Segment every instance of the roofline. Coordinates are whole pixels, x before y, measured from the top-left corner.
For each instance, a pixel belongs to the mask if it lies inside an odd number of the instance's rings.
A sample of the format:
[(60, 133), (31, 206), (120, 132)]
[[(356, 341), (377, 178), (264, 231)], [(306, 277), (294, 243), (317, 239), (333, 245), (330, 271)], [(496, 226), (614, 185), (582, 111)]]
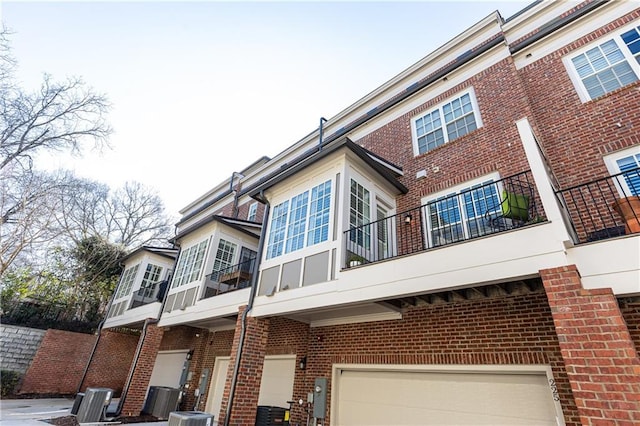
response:
[(249, 225), (256, 225), (261, 228), (263, 226), (254, 222), (244, 221), (239, 219), (229, 218), (224, 216), (216, 215), (212, 215), (197, 222), (190, 227), (172, 237), (169, 241), (177, 245), (177, 240), (195, 231), (203, 226), (215, 221), (237, 230), (246, 234), (254, 238), (259, 238), (259, 236), (243, 228), (239, 225), (228, 221), (240, 221), (245, 222)]
[(262, 202), (267, 202), (260, 194), (265, 190), (272, 187), (277, 184), (294, 175), (327, 156), (345, 147), (352, 151), (368, 165), (377, 172), (403, 194), (407, 193), (408, 189), (393, 176), (388, 169), (380, 163), (381, 157), (377, 156), (374, 160), (370, 155), (368, 151), (353, 142), (349, 138), (345, 137), (338, 142), (332, 144), (317, 146), (308, 151), (299, 157), (293, 160), (291, 165), (277, 171), (268, 177), (264, 181), (246, 189), (246, 193), (253, 198)]
[(148, 246), (142, 245), (144, 246), (139, 247), (126, 255), (119, 259), (119, 262), (123, 262), (135, 255), (143, 251), (147, 251), (151, 253), (156, 254), (160, 256), (175, 260), (175, 257), (168, 254), (154, 251), (153, 249), (174, 250), (177, 256), (178, 249), (168, 247), (164, 247)]

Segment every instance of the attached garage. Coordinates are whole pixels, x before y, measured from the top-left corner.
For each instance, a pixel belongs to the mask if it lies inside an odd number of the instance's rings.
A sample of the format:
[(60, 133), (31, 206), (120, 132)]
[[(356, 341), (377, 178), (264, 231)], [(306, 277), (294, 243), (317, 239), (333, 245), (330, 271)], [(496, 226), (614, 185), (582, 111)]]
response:
[(367, 425), (563, 425), (564, 421), (559, 404), (555, 401), (550, 382), (550, 370), (543, 366), (534, 366), (522, 368), (515, 366), (505, 366), (504, 372), (497, 366), (436, 368), (409, 366), (350, 366), (334, 366), (331, 424), (344, 426)]
[(266, 356), (264, 361), (261, 382), (258, 405), (271, 406), (275, 406), (285, 408), (289, 407), (288, 401), (292, 400), (295, 371), (295, 355), (283, 355), (281, 356)]

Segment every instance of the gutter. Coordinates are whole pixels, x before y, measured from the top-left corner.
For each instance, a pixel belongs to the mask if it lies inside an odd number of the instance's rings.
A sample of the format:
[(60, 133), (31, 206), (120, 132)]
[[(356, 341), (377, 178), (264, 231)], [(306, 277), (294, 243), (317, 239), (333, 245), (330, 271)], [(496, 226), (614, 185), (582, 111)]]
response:
[(246, 321), (249, 313), (252, 309), (257, 291), (257, 284), (259, 268), (263, 254), (265, 243), (267, 224), (270, 208), (270, 203), (264, 199), (263, 193), (260, 197), (264, 200), (265, 206), (263, 217), (263, 225), (261, 231), (260, 240), (256, 257), (256, 263), (254, 267), (254, 273), (251, 280), (251, 288), (248, 303), (241, 317), (241, 327), (237, 352), (235, 360), (233, 373), (228, 402), (225, 414), (224, 426), (229, 426), (237, 382), (243, 346), (246, 334)]
[(528, 47), (543, 38), (553, 33), (563, 27), (569, 24), (602, 6), (606, 5), (611, 0), (596, 0), (577, 10), (572, 14), (557, 18), (540, 27), (536, 33), (522, 41), (510, 47), (509, 48), (511, 54), (514, 54)]

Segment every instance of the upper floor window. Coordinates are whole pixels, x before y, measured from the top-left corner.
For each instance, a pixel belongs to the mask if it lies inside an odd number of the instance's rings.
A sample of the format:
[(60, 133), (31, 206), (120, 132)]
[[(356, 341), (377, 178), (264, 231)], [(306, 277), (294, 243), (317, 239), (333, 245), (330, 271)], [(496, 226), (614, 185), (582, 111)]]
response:
[(236, 244), (227, 241), (223, 239), (220, 239), (217, 250), (215, 259), (214, 261), (213, 270), (217, 272), (225, 269), (233, 265), (233, 261), (235, 253), (237, 247)]
[(184, 250), (180, 255), (178, 262), (176, 266), (172, 284), (172, 288), (178, 287), (185, 284), (195, 281), (199, 279), (208, 243), (208, 239), (203, 241)]
[(119, 288), (115, 297), (116, 298), (124, 297), (129, 295), (139, 267), (139, 264), (137, 264), (125, 270), (122, 276)]
[(583, 101), (594, 99), (638, 80), (640, 73), (640, 27), (635, 27), (630, 29), (619, 31), (611, 38), (599, 41), (597, 45), (589, 47), (570, 57), (570, 63), (564, 61)]
[(608, 156), (605, 160), (608, 169), (611, 174), (623, 173), (622, 178), (617, 179), (618, 189), (621, 193), (620, 196), (629, 196), (631, 195), (640, 196), (640, 145)]
[(465, 184), (441, 194), (436, 194), (434, 198), (427, 199), (426, 207), (428, 238), (431, 246), (437, 246), (467, 239), (491, 232), (484, 218), (487, 213), (494, 213), (500, 209), (501, 203), (499, 196), (500, 191), (497, 183), (493, 184), (498, 178), (497, 174), (488, 178), (487, 177)]
[(267, 243), (266, 258), (268, 259), (328, 240), (329, 214), (331, 194), (331, 180), (325, 182), (295, 196), (277, 205), (273, 208), (269, 235)]
[(256, 221), (257, 213), (257, 202), (253, 202), (249, 207), (249, 209), (247, 219), (249, 221), (255, 222)]
[(151, 297), (160, 280), (163, 268), (160, 266), (149, 263), (146, 268), (145, 272), (140, 288), (143, 289), (144, 297)]
[(417, 155), (427, 152), (464, 135), (482, 126), (477, 103), (472, 89), (452, 99), (451, 99), (425, 114), (419, 116), (412, 119), (412, 128), (414, 151)]
[(360, 184), (353, 179), (350, 180), (350, 197), (349, 224), (352, 231), (350, 235), (351, 242), (367, 250), (370, 250), (370, 227), (364, 225), (368, 224), (371, 220), (371, 201), (370, 192)]

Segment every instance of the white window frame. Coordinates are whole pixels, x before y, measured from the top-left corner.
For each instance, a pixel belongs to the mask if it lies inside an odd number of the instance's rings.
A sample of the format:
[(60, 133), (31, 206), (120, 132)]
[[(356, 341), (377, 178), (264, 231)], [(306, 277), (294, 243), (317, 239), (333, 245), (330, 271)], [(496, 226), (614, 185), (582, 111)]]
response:
[(209, 243), (209, 238), (207, 238), (186, 248), (181, 252), (177, 262), (172, 281), (171, 288), (177, 288), (182, 286), (199, 280), (207, 257), (207, 250)]
[(115, 299), (117, 299), (129, 296), (131, 293), (132, 286), (136, 279), (140, 265), (140, 262), (124, 270), (121, 279)]
[[(425, 228), (426, 238), (428, 243), (428, 247), (440, 246), (459, 241), (463, 241), (475, 236), (484, 235), (482, 231), (478, 230), (478, 235), (470, 235), (467, 223), (474, 218), (467, 217), (467, 211), (464, 205), (460, 203), (460, 193), (468, 190), (477, 185), (483, 185), (493, 181), (495, 185), (496, 196), (495, 211), (500, 211), (500, 195), (502, 192), (502, 184), (498, 171), (490, 174), (471, 180), (423, 198), (421, 204), (427, 206), (423, 209)], [(461, 228), (461, 235), (456, 239), (448, 239), (446, 235), (435, 239), (432, 232), (442, 227), (434, 227), (431, 219), (430, 208), (429, 204), (436, 202), (441, 199), (452, 195), (459, 195), (455, 198), (458, 202), (457, 208), (459, 212)]]
[[(396, 256), (397, 252), (396, 224), (394, 219), (384, 223), (387, 229), (381, 229), (380, 224), (363, 228), (363, 245), (358, 242), (351, 239), (351, 232), (345, 234), (347, 250), (370, 261), (375, 261)], [(351, 222), (351, 183), (352, 181), (359, 185), (369, 193), (369, 215), (368, 220), (363, 223), (364, 225), (379, 221), (379, 211), (383, 210), (386, 218), (393, 217), (396, 213), (395, 200), (380, 190), (368, 179), (359, 173), (353, 171), (347, 179), (345, 183), (346, 187), (345, 193), (346, 199), (345, 203), (346, 225), (347, 230), (351, 229), (353, 225)], [(380, 232), (386, 230), (386, 247), (381, 250), (380, 243), (382, 242)], [(349, 261), (348, 253), (346, 261)]]
[[(640, 163), (639, 156), (640, 158), (640, 145), (639, 145), (610, 154), (604, 157), (605, 164), (610, 175), (615, 175), (621, 172), (617, 161), (627, 157), (635, 157), (636, 162)], [(623, 197), (628, 196), (633, 194), (624, 177), (621, 177), (615, 181), (616, 188), (620, 196)]]
[[(454, 137), (451, 138), (447, 130), (447, 123), (445, 120), (443, 108), (452, 102), (461, 98), (466, 95), (469, 95), (472, 108), (471, 113), (474, 117), (476, 128), (470, 132), (472, 132), (483, 127), (483, 124), (474, 88), (472, 87), (460, 92), (426, 111), (419, 114), (411, 119), (412, 145), (413, 143), (414, 156), (422, 155), (427, 153), (458, 138), (470, 133), (465, 133), (465, 135)], [(433, 112), (438, 112), (440, 116), (441, 126), (444, 139), (443, 144), (435, 148), (425, 150), (424, 152), (420, 152), (419, 144), (418, 140), (419, 138), (416, 126), (416, 123), (421, 119), (428, 115), (435, 113)]]
[[(265, 259), (268, 260), (284, 255), (298, 251), (311, 246), (329, 241), (329, 226), (330, 220), (321, 226), (326, 228), (328, 232), (324, 233), (325, 239), (318, 241), (311, 241), (309, 238), (310, 232), (317, 228), (310, 229), (311, 223), (310, 219), (312, 212), (311, 206), (314, 201), (312, 197), (315, 188), (329, 184), (330, 190), (328, 195), (329, 199), (329, 204), (326, 209), (330, 214), (333, 203), (334, 187), (334, 182), (330, 179), (325, 179), (310, 188), (284, 200), (271, 209), (267, 242), (267, 246), (265, 252)], [(290, 244), (292, 235), (291, 220), (292, 209), (300, 206), (294, 206), (293, 201), (300, 197), (305, 197), (306, 193), (306, 201), (303, 205), (305, 211), (304, 218), (298, 221), (298, 225), (304, 223), (304, 230), (295, 234), (296, 241), (302, 241), (302, 244), (293, 246)], [(277, 212), (281, 212), (276, 223), (273, 216)], [(274, 228), (275, 223), (278, 227)]]
[(248, 210), (247, 221), (250, 221), (255, 222), (255, 220), (257, 216), (257, 202), (255, 202), (250, 205)]
[(144, 293), (143, 297), (153, 297), (156, 288), (158, 284), (161, 280), (162, 273), (164, 268), (162, 266), (151, 263), (148, 263), (145, 270), (140, 286)]
[[(230, 241), (220, 238), (217, 247), (212, 270), (215, 271), (220, 271), (228, 268), (232, 266), (237, 263), (235, 260), (236, 258), (238, 245)], [(229, 259), (226, 258), (228, 255)]]
[[(597, 40), (590, 44), (572, 52), (563, 58), (563, 62), (570, 78), (575, 88), (582, 103), (588, 102), (595, 98), (591, 98), (580, 76), (573, 63), (573, 59), (596, 47), (598, 47), (611, 40), (614, 41), (637, 78), (636, 81), (640, 80), (640, 65), (637, 60), (623, 40), (621, 35), (635, 28), (638, 31), (640, 31), (640, 21), (634, 21), (634, 23), (619, 29), (603, 37), (598, 38)], [(609, 91), (601, 96), (605, 96)]]

